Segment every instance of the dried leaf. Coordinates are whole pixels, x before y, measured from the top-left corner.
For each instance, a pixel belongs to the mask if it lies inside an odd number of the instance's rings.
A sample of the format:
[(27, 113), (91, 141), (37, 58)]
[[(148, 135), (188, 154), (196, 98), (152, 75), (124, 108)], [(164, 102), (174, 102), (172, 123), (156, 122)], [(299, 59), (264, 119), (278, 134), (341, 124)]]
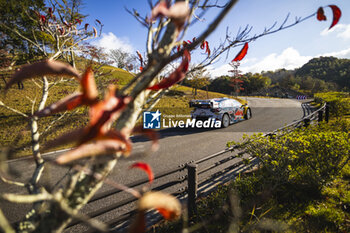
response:
[(159, 17), (163, 17), (168, 15), (169, 11), (167, 4), (165, 1), (160, 1), (152, 10), (150, 19), (148, 20), (151, 22), (155, 19)]
[(82, 22), (82, 20), (78, 19), (77, 19), (74, 20), (77, 22), (80, 26)]
[(246, 56), (248, 49), (248, 44), (247, 41), (244, 45), (244, 46), (241, 50), (232, 61), (240, 61)]
[(330, 29), (336, 25), (338, 23), (341, 16), (341, 10), (335, 5), (330, 5), (328, 6), (332, 9), (333, 15), (333, 20), (331, 26), (328, 28)]
[[(142, 68), (143, 66), (143, 58), (140, 52), (137, 50), (136, 52), (139, 58), (139, 60)], [(141, 71), (142, 71), (142, 70), (141, 69)]]
[(174, 23), (176, 25), (178, 29), (181, 29), (185, 23), (188, 18), (190, 14), (190, 10), (187, 1), (178, 1), (169, 8), (168, 15), (167, 15)]
[(122, 111), (131, 100), (131, 97), (127, 97), (123, 96), (115, 97), (115, 93), (112, 87), (104, 100), (97, 103), (91, 106), (89, 114), (90, 116), (90, 123), (86, 135), (82, 139), (80, 143), (84, 143), (93, 139), (99, 136), (106, 134), (109, 130), (110, 126), (113, 121), (118, 118)]
[(141, 134), (146, 136), (152, 140), (152, 145), (151, 150), (153, 151), (157, 151), (159, 147), (158, 138), (159, 140), (159, 135), (156, 131), (149, 129), (144, 129), (142, 125), (141, 126), (137, 126), (133, 129), (132, 133), (137, 134)]
[(95, 37), (96, 38), (98, 34), (97, 31), (95, 27), (93, 27), (94, 38)]
[(81, 79), (81, 83), (83, 94), (84, 101), (88, 102), (92, 102), (97, 100), (96, 99), (98, 98), (98, 92), (94, 77), (93, 71), (92, 71), (91, 67), (88, 67), (85, 72)]
[(137, 168), (143, 170), (147, 174), (149, 179), (149, 183), (152, 183), (154, 179), (154, 175), (151, 168), (149, 164), (140, 162), (137, 162), (133, 164), (129, 167), (132, 168)]
[(184, 24), (188, 18), (190, 13), (190, 10), (187, 2), (186, 1), (182, 1), (174, 3), (169, 9), (166, 1), (161, 1), (153, 8), (151, 13), (150, 22), (159, 17), (164, 17), (164, 16), (171, 19), (177, 27), (178, 29), (182, 28)]
[(319, 7), (318, 11), (317, 12), (317, 19), (320, 21), (326, 21), (327, 19), (324, 13), (324, 11), (322, 7)]
[(139, 199), (138, 208), (141, 211), (145, 211), (151, 209), (156, 209), (162, 214), (164, 218), (168, 220), (172, 220), (178, 218), (181, 214), (181, 205), (179, 201), (174, 197), (168, 194), (163, 193), (159, 192), (147, 192)]
[(43, 149), (44, 151), (49, 149), (52, 148), (62, 145), (74, 142), (75, 141), (82, 137), (86, 132), (86, 129), (84, 128), (79, 128), (81, 129), (77, 129), (64, 134), (55, 139), (50, 141), (45, 144)]
[(85, 28), (85, 32), (86, 31), (89, 25), (87, 22), (84, 27)]
[(79, 72), (73, 67), (66, 63), (61, 62), (57, 61), (47, 60), (45, 61), (36, 63), (28, 65), (23, 66), (20, 70), (16, 72), (7, 84), (5, 88), (6, 89), (7, 89), (12, 85), (15, 83), (22, 81), (25, 79), (27, 79), (35, 77), (41, 77), (46, 75), (69, 76), (79, 79)]
[(178, 68), (171, 74), (170, 73), (169, 77), (162, 80), (157, 84), (148, 88), (148, 89), (153, 90), (165, 89), (168, 88), (178, 82), (179, 82), (184, 79), (189, 66), (189, 62), (191, 58), (190, 54), (187, 49), (185, 49), (183, 54), (182, 61)]
[(60, 112), (64, 111), (71, 110), (82, 105), (83, 103), (83, 95), (80, 93), (77, 93), (70, 95), (62, 99), (57, 102), (52, 104), (40, 111), (35, 113), (34, 115), (39, 117), (43, 117), (54, 114)]
[(96, 19), (96, 22), (101, 25), (102, 24), (100, 20)]
[(99, 140), (89, 144), (83, 144), (72, 150), (59, 156), (56, 160), (57, 163), (63, 165), (79, 159), (95, 156), (104, 155), (108, 155), (123, 151), (125, 150), (125, 146), (122, 142), (118, 140), (107, 139), (105, 140)]
[(97, 138), (97, 140), (104, 139), (112, 139), (121, 141), (125, 145), (125, 149), (123, 155), (126, 156), (130, 155), (132, 148), (132, 143), (130, 139), (129, 140), (129, 136), (125, 134), (123, 130), (120, 132), (113, 130), (109, 130), (105, 135)]
[(58, 29), (61, 35), (65, 34), (65, 29), (64, 28), (60, 28)]

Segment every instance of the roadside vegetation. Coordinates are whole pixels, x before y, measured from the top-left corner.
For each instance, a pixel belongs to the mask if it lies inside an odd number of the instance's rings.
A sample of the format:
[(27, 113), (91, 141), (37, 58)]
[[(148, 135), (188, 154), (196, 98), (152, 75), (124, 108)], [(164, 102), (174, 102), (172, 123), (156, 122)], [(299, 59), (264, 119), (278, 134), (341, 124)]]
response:
[(335, 103), (340, 107), (331, 107), (331, 119), (329, 123), (323, 123), (305, 128), (296, 129), (295, 131), (273, 137), (265, 137), (261, 134), (245, 137), (243, 142), (239, 143), (233, 142), (228, 142), (228, 146), (239, 145), (248, 153), (254, 157), (259, 158), (259, 167), (238, 176), (230, 183), (221, 186), (215, 191), (197, 202), (198, 212), (194, 218), (179, 223), (162, 225), (158, 228), (159, 232), (180, 232), (183, 227), (189, 224), (188, 232), (258, 232), (262, 231), (283, 232), (350, 232), (350, 134), (350, 120), (344, 117), (344, 109), (348, 110), (347, 93), (327, 93), (317, 95), (317, 101), (331, 100), (331, 106)]

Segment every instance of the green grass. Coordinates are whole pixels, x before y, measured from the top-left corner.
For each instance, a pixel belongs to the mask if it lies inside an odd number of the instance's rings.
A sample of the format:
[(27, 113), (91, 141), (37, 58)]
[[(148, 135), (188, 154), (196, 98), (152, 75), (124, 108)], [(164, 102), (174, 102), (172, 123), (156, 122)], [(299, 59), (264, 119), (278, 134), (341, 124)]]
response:
[[(13, 146), (19, 150), (12, 156), (17, 157), (31, 155), (30, 141), (31, 143), (31, 135), (29, 125), (29, 120), (11, 111), (0, 106), (0, 147), (4, 148)], [(41, 97), (41, 89), (30, 80), (24, 81), (24, 90), (17, 89), (17, 85), (13, 85), (8, 91), (6, 95), (3, 93), (0, 94), (0, 100), (6, 105), (31, 116), (32, 102), (28, 99), (35, 100), (35, 110)], [(199, 89), (197, 97), (192, 97), (192, 89), (184, 86), (177, 85), (170, 90), (168, 94), (161, 99), (155, 108), (166, 109), (165, 114), (189, 114), (191, 110), (188, 103), (192, 98), (203, 99), (207, 99), (207, 93)], [(70, 115), (57, 123), (51, 130), (43, 135), (40, 139), (42, 145), (62, 134), (84, 126), (88, 123), (88, 108), (82, 107), (77, 110), (76, 114)], [(97, 85), (100, 92), (100, 97), (103, 97), (103, 92), (109, 84), (116, 84), (121, 87), (128, 83), (134, 77), (129, 72), (110, 66), (104, 66), (101, 70), (108, 74), (96, 78)], [(60, 83), (49, 89), (49, 97), (46, 105), (53, 103), (66, 96), (74, 92), (79, 91), (79, 84), (76, 80), (70, 79), (66, 82)], [(47, 127), (51, 121), (57, 118), (60, 114), (39, 119), (39, 132), (43, 133), (43, 129)], [(208, 92), (208, 98), (229, 97), (226, 95), (212, 92)], [(58, 147), (57, 149), (70, 148), (73, 144)], [(50, 78), (50, 82), (54, 81), (54, 78)], [(40, 83), (39, 78), (36, 82)], [(243, 104), (245, 102), (240, 100)]]

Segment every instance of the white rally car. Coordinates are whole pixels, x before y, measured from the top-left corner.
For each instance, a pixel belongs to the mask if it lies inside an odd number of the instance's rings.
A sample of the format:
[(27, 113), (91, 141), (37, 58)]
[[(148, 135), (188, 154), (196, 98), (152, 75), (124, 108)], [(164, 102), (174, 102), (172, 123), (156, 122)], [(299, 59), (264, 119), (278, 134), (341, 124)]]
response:
[(217, 121), (222, 121), (221, 126), (225, 128), (231, 124), (240, 121), (244, 119), (249, 119), (253, 116), (250, 108), (247, 104), (243, 105), (235, 99), (223, 98), (214, 98), (216, 99), (200, 100), (190, 100), (190, 107), (194, 107), (194, 109), (191, 113), (191, 118), (204, 121), (209, 119), (213, 119)]

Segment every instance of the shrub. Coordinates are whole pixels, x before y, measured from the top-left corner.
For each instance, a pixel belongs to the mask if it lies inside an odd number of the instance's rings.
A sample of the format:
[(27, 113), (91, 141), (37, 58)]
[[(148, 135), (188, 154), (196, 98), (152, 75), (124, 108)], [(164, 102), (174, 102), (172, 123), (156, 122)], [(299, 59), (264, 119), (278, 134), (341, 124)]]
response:
[(338, 118), (342, 116), (350, 114), (350, 95), (349, 93), (341, 92), (330, 92), (326, 93), (319, 93), (314, 95), (315, 97), (315, 102), (318, 103), (322, 103), (326, 102), (329, 104), (330, 108), (330, 112), (331, 116)]

